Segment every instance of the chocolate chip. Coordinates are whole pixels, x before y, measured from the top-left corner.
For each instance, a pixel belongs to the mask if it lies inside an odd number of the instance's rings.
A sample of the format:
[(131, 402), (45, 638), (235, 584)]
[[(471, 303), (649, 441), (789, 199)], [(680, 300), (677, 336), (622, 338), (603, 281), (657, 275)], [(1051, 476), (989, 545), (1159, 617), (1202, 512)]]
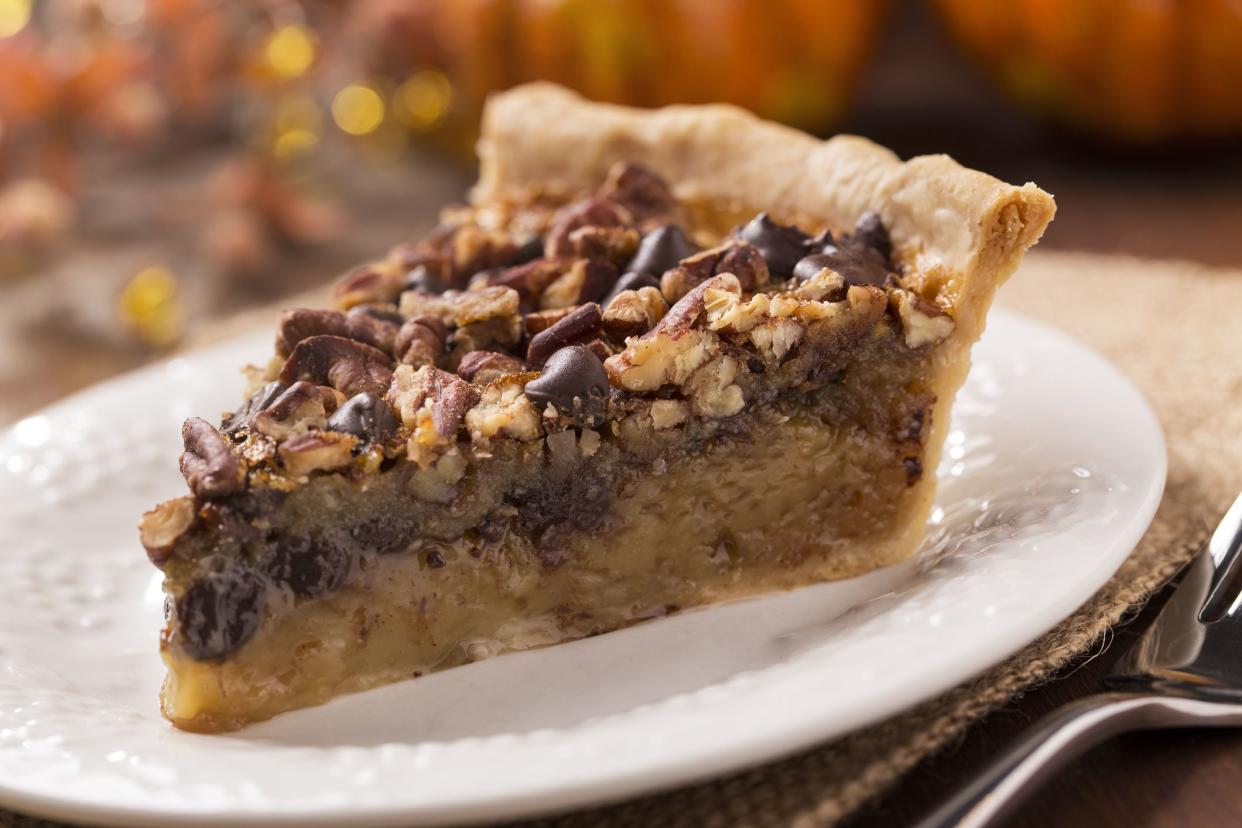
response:
[(799, 261), (795, 267), (794, 274), (799, 280), (808, 280), (826, 266), (839, 273), (851, 285), (867, 285), (882, 286), (892, 270), (879, 252), (871, 248), (863, 248), (826, 246), (821, 253), (810, 255)]
[(609, 305), (621, 293), (627, 290), (637, 290), (644, 287), (660, 288), (660, 281), (658, 277), (649, 273), (635, 272), (630, 271), (624, 274), (617, 280), (612, 289), (600, 304), (606, 310)]
[(262, 618), (264, 587), (262, 580), (253, 572), (234, 566), (227, 569), (209, 574), (197, 581), (176, 601), (175, 610), (182, 645), (191, 658), (201, 661), (221, 659), (237, 649), (254, 634)]
[(287, 586), (297, 595), (303, 597), (319, 596), (338, 588), (343, 584), (352, 566), (352, 556), (346, 545), (327, 538), (314, 539), (301, 536), (289, 536), (276, 539), (273, 543), (273, 552), (266, 569), (273, 581)]
[(445, 558), (441, 551), (437, 550), (432, 550), (427, 554), (426, 559), (427, 565), (431, 568), (436, 569), (444, 567), (447, 563)]
[(222, 424), (222, 429), (224, 433), (232, 435), (244, 427), (249, 426), (255, 414), (265, 409), (289, 387), (277, 379), (261, 387), (250, 397), (244, 405), (226, 418)]
[(245, 480), (245, 473), (237, 456), (233, 454), (230, 444), (220, 432), (203, 419), (195, 417), (185, 420), (182, 429), (184, 451), (180, 458), (180, 470), (191, 490), (198, 498), (209, 499), (223, 497), (239, 490)]
[(851, 246), (871, 249), (879, 253), (886, 263), (891, 261), (892, 247), (890, 236), (881, 219), (877, 213), (870, 211), (863, 214), (857, 222), (853, 233), (848, 240)]
[(360, 393), (350, 398), (327, 419), (327, 426), (329, 430), (347, 433), (376, 442), (383, 442), (398, 429), (398, 421), (385, 401), (372, 393)]
[(508, 264), (513, 265), (517, 265), (524, 264), (542, 257), (544, 248), (544, 241), (540, 236), (535, 236), (519, 246)]
[(647, 233), (642, 239), (634, 256), (627, 265), (627, 271), (659, 276), (666, 270), (676, 266), (681, 260), (697, 252), (699, 248), (691, 242), (677, 225), (663, 225)]
[(541, 367), (553, 354), (569, 345), (594, 338), (600, 329), (602, 318), (601, 308), (598, 304), (591, 302), (581, 306), (532, 338), (528, 346), (527, 360), (532, 366)]
[(748, 242), (758, 248), (766, 261), (769, 270), (782, 279), (790, 276), (797, 262), (806, 255), (809, 237), (795, 226), (782, 225), (772, 220), (767, 213), (761, 213), (736, 232), (737, 237)]
[(590, 424), (602, 417), (610, 388), (608, 378), (601, 361), (588, 347), (577, 345), (562, 348), (550, 356), (540, 376), (526, 384), (525, 393), (528, 399), (540, 406), (550, 403), (555, 406), (559, 414), (570, 417), (584, 424)]

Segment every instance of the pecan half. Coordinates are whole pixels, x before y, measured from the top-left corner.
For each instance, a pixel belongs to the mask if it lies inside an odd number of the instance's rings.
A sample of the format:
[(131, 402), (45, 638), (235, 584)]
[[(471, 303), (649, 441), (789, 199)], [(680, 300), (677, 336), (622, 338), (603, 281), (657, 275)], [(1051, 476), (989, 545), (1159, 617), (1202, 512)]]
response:
[(163, 502), (144, 514), (139, 524), (140, 539), (152, 563), (161, 568), (170, 556), (177, 541), (195, 523), (197, 516), (194, 499), (189, 496), (183, 496)]
[(448, 333), (447, 328), (438, 316), (423, 315), (407, 320), (401, 327), (396, 337), (394, 345), (394, 354), (400, 362), (418, 367), (425, 365), (433, 365), (443, 352)]
[(391, 353), (398, 329), (398, 325), (389, 320), (378, 318), (364, 311), (360, 307), (356, 307), (347, 314), (339, 311), (312, 309), (297, 309), (286, 311), (281, 316), (276, 343), (276, 350), (279, 355), (287, 357), (294, 347), (303, 340), (315, 335), (329, 335), (353, 339), (387, 352)]
[(552, 309), (598, 301), (606, 295), (618, 278), (617, 268), (609, 261), (578, 259), (568, 270), (547, 286), (539, 298), (539, 306), (543, 309)]
[(303, 340), (296, 345), (286, 361), (277, 379), (290, 384), (304, 379), (318, 385), (329, 385), (349, 397), (366, 392), (381, 394), (387, 389), (392, 373), (390, 357), (382, 351), (355, 340), (329, 335), (316, 335)]
[(611, 227), (585, 226), (572, 231), (568, 238), (569, 251), (574, 255), (582, 258), (608, 260), (616, 264), (624, 263), (632, 257), (637, 249), (640, 236), (636, 229), (625, 227)]
[(404, 287), (404, 271), (386, 262), (381, 262), (358, 268), (343, 278), (333, 289), (333, 303), (338, 309), (346, 310), (360, 304), (375, 303), (386, 303), (394, 301)]
[(602, 319), (600, 306), (593, 302), (580, 306), (548, 328), (535, 335), (530, 341), (527, 352), (527, 362), (536, 367), (542, 367), (547, 359), (561, 348), (595, 338), (599, 330)]
[(231, 446), (225, 437), (205, 420), (196, 417), (185, 420), (182, 429), (182, 438), (185, 449), (180, 458), (180, 470), (193, 494), (204, 499), (222, 498), (239, 490), (245, 481), (245, 472), (238, 458), (231, 450)]

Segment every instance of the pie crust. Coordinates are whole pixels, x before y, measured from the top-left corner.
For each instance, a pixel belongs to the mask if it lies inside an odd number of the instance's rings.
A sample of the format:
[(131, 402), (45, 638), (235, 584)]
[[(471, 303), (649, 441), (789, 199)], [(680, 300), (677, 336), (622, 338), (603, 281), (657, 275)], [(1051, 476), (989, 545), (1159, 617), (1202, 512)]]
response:
[(535, 83), (492, 97), (484, 117), (480, 178), (467, 207), (448, 210), (432, 237), (348, 274), (336, 288), (336, 311), (296, 310), (282, 316), (272, 364), (254, 369), (247, 402), (216, 426), (197, 418), (186, 422), (182, 468), (192, 491), (145, 514), (139, 530), (151, 560), (164, 569), (168, 611), (161, 649), (169, 671), (163, 711), (180, 728), (217, 732), (357, 691), (503, 652), (581, 638), (684, 609), (857, 574), (909, 557), (922, 537), (951, 406), (996, 289), (1054, 216), (1052, 197), (1032, 185), (1010, 186), (938, 155), (904, 161), (862, 138), (841, 136), (822, 142), (724, 105), (641, 110), (589, 103), (559, 87)]

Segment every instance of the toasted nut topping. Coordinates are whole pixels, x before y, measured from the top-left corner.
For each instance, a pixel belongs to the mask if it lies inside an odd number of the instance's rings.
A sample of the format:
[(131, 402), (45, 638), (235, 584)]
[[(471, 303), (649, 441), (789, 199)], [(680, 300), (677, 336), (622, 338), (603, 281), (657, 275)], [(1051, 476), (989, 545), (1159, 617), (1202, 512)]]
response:
[(571, 233), (579, 228), (589, 226), (607, 227), (629, 225), (633, 220), (628, 210), (615, 202), (600, 197), (589, 197), (565, 207), (558, 213), (553, 226), (545, 239), (545, 257), (552, 258), (573, 254), (572, 245), (569, 238)]
[(581, 303), (598, 301), (606, 295), (618, 278), (616, 268), (611, 262), (580, 259), (575, 261), (572, 267), (548, 286), (540, 296), (539, 303), (542, 309), (552, 309), (576, 305)]
[(618, 162), (610, 170), (601, 191), (603, 196), (623, 205), (631, 212), (635, 220), (644, 222), (659, 219), (680, 219), (681, 206), (662, 177), (642, 166), (627, 162)]
[(161, 567), (169, 558), (176, 543), (185, 532), (189, 530), (196, 520), (196, 511), (194, 498), (190, 496), (182, 496), (164, 502), (144, 514), (139, 524), (140, 539), (152, 563)]
[(343, 467), (350, 462), (352, 450), (358, 444), (358, 439), (352, 435), (335, 432), (308, 432), (285, 441), (277, 449), (280, 458), (286, 469), (293, 475), (302, 476), (318, 470), (331, 470)]
[(381, 262), (365, 266), (350, 273), (337, 284), (333, 293), (333, 303), (338, 309), (346, 310), (360, 304), (393, 302), (404, 287), (404, 272), (388, 262)]
[(661, 279), (661, 290), (668, 301), (675, 302), (696, 286), (716, 275), (732, 273), (744, 290), (752, 290), (769, 282), (769, 273), (764, 258), (755, 247), (745, 242), (733, 240), (723, 245), (706, 250), (684, 259), (679, 266), (665, 272)]
[(457, 228), (451, 239), (451, 257), (455, 276), (454, 283), (459, 284), (472, 274), (481, 270), (506, 264), (511, 260), (517, 251), (517, 245), (507, 232), (483, 229), (471, 223)]
[(224, 422), (222, 427), (225, 434), (233, 434), (241, 429), (250, 425), (255, 415), (273, 402), (287, 387), (284, 383), (273, 380), (254, 391), (243, 406), (229, 416)]
[(947, 338), (953, 331), (955, 326), (954, 320), (937, 306), (906, 290), (897, 290), (892, 293), (898, 316), (902, 323), (905, 343), (909, 348), (916, 348), (935, 343)]
[(599, 305), (593, 302), (580, 306), (545, 330), (535, 335), (530, 341), (527, 352), (527, 360), (532, 366), (541, 367), (552, 354), (569, 345), (593, 339), (599, 331), (602, 318)]
[(488, 286), (476, 291), (459, 291), (451, 290), (439, 295), (428, 294), (416, 291), (407, 292), (401, 296), (400, 308), (402, 313), (411, 318), (426, 315), (437, 317), (447, 324), (459, 327), (498, 318), (515, 316), (519, 310), (519, 295), (512, 287)]
[(627, 290), (615, 297), (604, 312), (602, 322), (604, 330), (617, 342), (623, 342), (626, 338), (643, 334), (655, 326), (667, 311), (668, 307), (658, 289), (651, 287), (643, 287), (638, 290)]
[(180, 459), (181, 472), (194, 495), (204, 499), (213, 499), (223, 497), (238, 491), (245, 481), (245, 472), (227, 440), (220, 432), (203, 419), (195, 417), (185, 421), (182, 428), (184, 451)]
[(318, 335), (303, 340), (295, 346), (281, 371), (279, 380), (291, 384), (300, 380), (308, 380), (317, 385), (328, 385), (349, 396), (366, 392), (382, 394), (391, 379), (391, 359), (383, 352), (357, 341), (336, 336)]
[(448, 334), (446, 327), (439, 317), (428, 315), (423, 315), (405, 321), (396, 337), (394, 345), (394, 354), (400, 362), (417, 367), (425, 365), (434, 365), (443, 352)]
[(349, 314), (330, 310), (298, 309), (286, 311), (282, 315), (276, 345), (277, 354), (287, 356), (300, 341), (316, 335), (331, 335), (355, 340), (391, 353), (399, 325), (372, 316), (355, 307)]
[(608, 260), (614, 263), (623, 263), (633, 256), (638, 246), (639, 234), (634, 228), (588, 226), (578, 228), (569, 234), (568, 243), (571, 254), (582, 258)]
[(388, 396), (406, 426), (412, 429), (425, 424), (419, 420), (419, 411), (425, 407), (430, 414), (435, 432), (445, 439), (454, 438), (466, 411), (474, 402), (477, 392), (465, 381), (454, 375), (431, 366), (424, 366), (416, 371), (408, 366), (399, 366), (394, 374), (392, 385)]
[(518, 359), (505, 354), (489, 351), (474, 351), (464, 356), (458, 368), (457, 374), (467, 381), (481, 385), (488, 384), (510, 374), (527, 370), (525, 363)]
[(523, 391), (523, 386), (530, 377), (527, 373), (507, 377), (488, 386), (483, 390), (479, 403), (468, 411), (465, 418), (466, 426), (475, 442), (486, 445), (490, 439), (502, 433), (522, 441), (536, 440), (541, 436), (541, 428), (538, 415)]
[(566, 307), (532, 312), (525, 315), (524, 319), (525, 331), (529, 338), (545, 330), (577, 309), (578, 306), (568, 306)]
[(299, 381), (292, 385), (263, 410), (253, 417), (252, 428), (276, 440), (282, 440), (304, 433), (310, 429), (322, 429), (325, 425), (326, 408), (325, 399), (319, 387), (305, 381)]
[(536, 304), (546, 288), (573, 267), (577, 260), (568, 258), (540, 259), (505, 269), (488, 277), (489, 283), (495, 286), (512, 288), (517, 291), (523, 302)]

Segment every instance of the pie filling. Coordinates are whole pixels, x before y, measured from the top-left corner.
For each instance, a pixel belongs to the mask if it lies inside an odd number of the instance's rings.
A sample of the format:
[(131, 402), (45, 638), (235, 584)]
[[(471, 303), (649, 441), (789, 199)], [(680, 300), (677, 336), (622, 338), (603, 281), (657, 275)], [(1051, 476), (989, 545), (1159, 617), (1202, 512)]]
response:
[(164, 715), (184, 729), (220, 732), (356, 691), (496, 654), (585, 637), (690, 607), (857, 574), (899, 561), (917, 546), (934, 491), (931, 478), (952, 392), (965, 374), (973, 331), (959, 333), (952, 303), (922, 282), (909, 281), (882, 221), (868, 212), (850, 229), (782, 224), (763, 213), (722, 234), (719, 227), (734, 205), (686, 208), (658, 174), (622, 161), (593, 192), (529, 191), (445, 211), (441, 225), (424, 241), (399, 247), (338, 283), (334, 309), (285, 312), (269, 365), (249, 369), (250, 393), (217, 427), (197, 417), (186, 422), (181, 466), (192, 494), (165, 502), (143, 517), (140, 536), (153, 562), (165, 571), (167, 621), (160, 647), (169, 671), (163, 694)]

